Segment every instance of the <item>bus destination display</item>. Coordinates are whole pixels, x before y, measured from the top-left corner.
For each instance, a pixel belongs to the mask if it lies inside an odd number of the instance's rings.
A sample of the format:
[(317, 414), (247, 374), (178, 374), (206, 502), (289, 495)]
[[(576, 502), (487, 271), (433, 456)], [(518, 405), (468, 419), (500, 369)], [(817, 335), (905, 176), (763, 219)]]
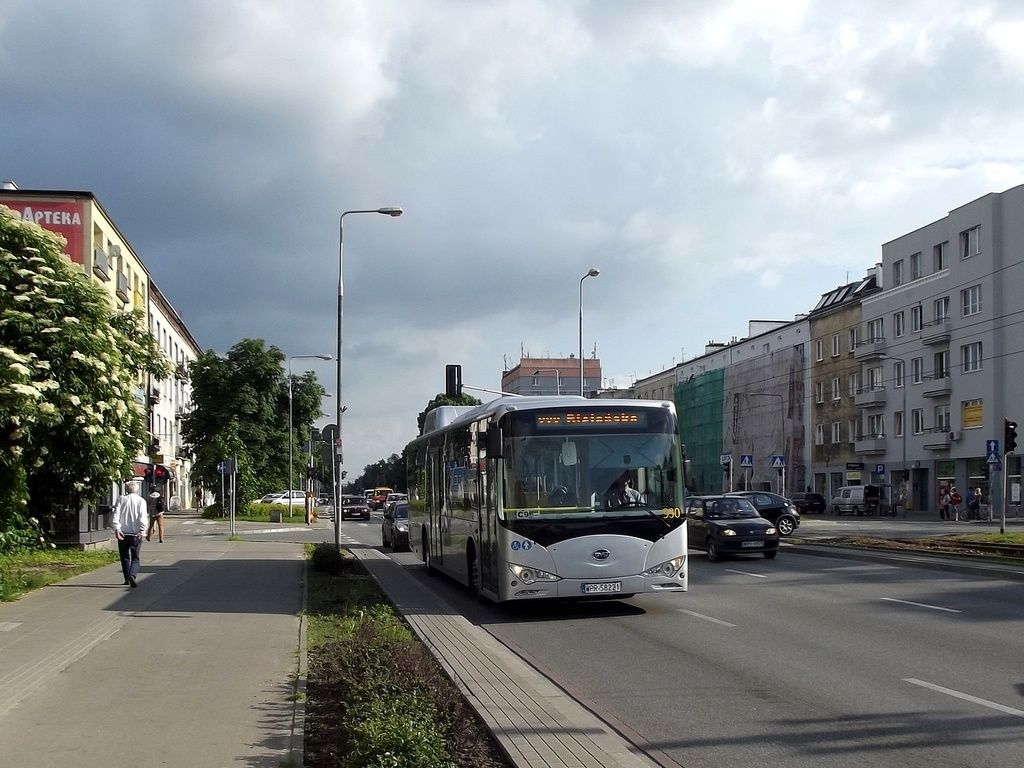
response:
[(542, 428), (577, 427), (583, 428), (596, 427), (634, 427), (645, 428), (647, 424), (647, 414), (640, 411), (589, 411), (572, 410), (563, 412), (545, 412), (536, 416), (536, 427)]

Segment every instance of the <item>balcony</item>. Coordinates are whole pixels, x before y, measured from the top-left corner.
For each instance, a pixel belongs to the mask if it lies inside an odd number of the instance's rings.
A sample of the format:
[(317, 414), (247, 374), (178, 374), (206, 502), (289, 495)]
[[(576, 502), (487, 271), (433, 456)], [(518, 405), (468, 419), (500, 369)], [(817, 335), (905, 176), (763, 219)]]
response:
[(881, 358), (885, 356), (886, 346), (885, 338), (871, 338), (863, 341), (859, 343), (854, 351), (854, 359), (859, 362)]
[(925, 441), (923, 446), (926, 450), (937, 451), (944, 451), (949, 449), (957, 436), (956, 433), (950, 431), (947, 425), (942, 427), (936, 427), (925, 431)]
[(924, 324), (921, 334), (921, 342), (925, 345), (940, 345), (949, 343), (951, 336), (951, 323), (949, 318), (943, 318)]
[(150, 389), (149, 396), (149, 405), (155, 405), (159, 403), (161, 398), (161, 393), (159, 387), (153, 384)]
[(116, 295), (122, 302), (127, 303), (130, 301), (130, 295), (129, 291), (128, 278), (126, 274), (119, 272), (117, 276)]
[(183, 362), (177, 364), (174, 374), (177, 379), (181, 381), (187, 381), (189, 377), (188, 369), (187, 365)]
[(93, 260), (93, 271), (95, 275), (105, 281), (110, 281), (110, 269), (108, 256), (105, 251), (98, 247), (94, 249)]
[(884, 386), (874, 386), (861, 389), (855, 394), (854, 403), (859, 408), (865, 408), (884, 407), (886, 404), (886, 394)]
[(930, 381), (926, 382), (926, 387), (922, 393), (923, 397), (928, 398), (948, 398), (951, 394), (951, 379), (947, 376), (940, 376)]
[(854, 442), (854, 452), (859, 455), (877, 455), (886, 453), (886, 439), (884, 434), (879, 435), (868, 435), (857, 438)]

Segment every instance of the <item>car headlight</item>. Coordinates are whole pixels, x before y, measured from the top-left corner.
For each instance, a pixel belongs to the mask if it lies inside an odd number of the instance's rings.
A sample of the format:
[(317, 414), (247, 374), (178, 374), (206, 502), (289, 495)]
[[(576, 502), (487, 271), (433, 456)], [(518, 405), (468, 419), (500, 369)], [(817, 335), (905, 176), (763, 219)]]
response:
[(774, 535), (778, 533), (777, 529), (774, 527), (770, 527), (766, 529), (766, 534), (769, 535)]
[(404, 533), (409, 531), (409, 527), (407, 523), (397, 523), (395, 527), (399, 531)]
[(538, 581), (547, 582), (554, 582), (560, 580), (560, 577), (542, 570), (510, 563), (509, 568), (515, 578), (525, 584), (531, 584)]
[(648, 569), (643, 572), (642, 576), (659, 576), (671, 578), (676, 576), (685, 563), (685, 557), (681, 556)]
[(736, 531), (730, 528), (725, 528), (720, 530), (720, 534), (726, 536), (735, 536), (737, 535)]

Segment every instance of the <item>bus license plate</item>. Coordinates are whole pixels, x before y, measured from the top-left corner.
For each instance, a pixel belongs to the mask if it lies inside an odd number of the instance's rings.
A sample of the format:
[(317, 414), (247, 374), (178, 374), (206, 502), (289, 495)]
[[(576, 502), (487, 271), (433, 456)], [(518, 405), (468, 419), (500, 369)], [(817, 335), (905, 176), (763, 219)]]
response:
[(586, 583), (582, 585), (582, 592), (586, 594), (621, 592), (621, 582), (607, 582), (605, 583)]
[(764, 541), (745, 541), (741, 543), (741, 548), (764, 548)]

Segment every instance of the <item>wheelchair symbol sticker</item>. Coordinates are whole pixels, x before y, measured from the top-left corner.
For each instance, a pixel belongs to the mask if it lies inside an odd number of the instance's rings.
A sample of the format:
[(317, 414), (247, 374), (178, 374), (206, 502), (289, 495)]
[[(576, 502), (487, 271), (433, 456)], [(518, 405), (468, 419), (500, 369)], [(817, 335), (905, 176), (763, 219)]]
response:
[(526, 551), (532, 548), (532, 542), (528, 541), (523, 541), (513, 540), (510, 546), (513, 551), (517, 551), (521, 550)]

